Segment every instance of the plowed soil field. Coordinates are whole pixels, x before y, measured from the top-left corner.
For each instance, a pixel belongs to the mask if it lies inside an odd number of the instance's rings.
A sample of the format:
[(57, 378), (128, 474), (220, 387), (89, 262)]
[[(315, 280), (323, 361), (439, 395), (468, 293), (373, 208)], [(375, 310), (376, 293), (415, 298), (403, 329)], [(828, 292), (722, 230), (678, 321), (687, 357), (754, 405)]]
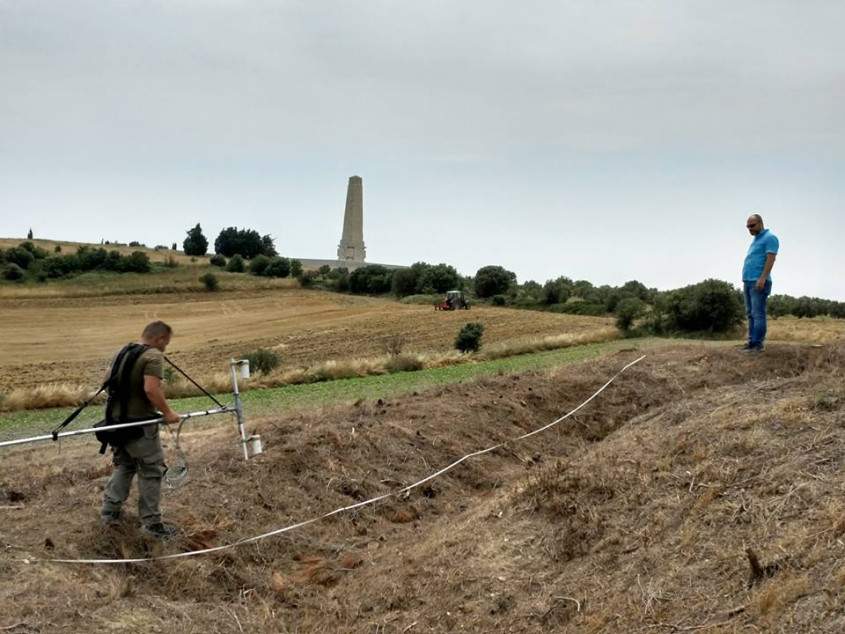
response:
[(469, 320), (484, 323), (484, 345), (545, 335), (579, 334), (610, 327), (613, 319), (565, 315), (476, 306), (469, 311), (440, 312), (429, 306), (407, 305), (388, 300), (297, 289), (210, 294), (198, 293), (80, 298), (0, 299), (0, 321), (3, 325), (3, 336), (0, 340), (0, 392), (50, 383), (94, 386), (100, 379), (113, 352), (124, 343), (137, 339), (146, 322), (162, 318), (176, 330), (167, 354), (190, 374), (200, 377), (226, 370), (228, 359), (264, 346), (279, 354), (281, 366), (306, 366), (332, 359), (347, 359), (385, 354), (388, 341), (400, 336), (404, 352), (432, 352), (449, 350), (460, 327)]

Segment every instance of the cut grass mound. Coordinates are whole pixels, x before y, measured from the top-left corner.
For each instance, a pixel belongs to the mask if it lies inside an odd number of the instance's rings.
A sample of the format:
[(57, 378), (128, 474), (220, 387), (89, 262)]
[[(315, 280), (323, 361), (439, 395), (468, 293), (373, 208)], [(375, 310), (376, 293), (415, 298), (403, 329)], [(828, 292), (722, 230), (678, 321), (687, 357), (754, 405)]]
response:
[[(15, 518), (5, 524), (0, 600), (7, 608), (0, 625), (47, 631), (86, 631), (108, 621), (114, 631), (152, 631), (166, 627), (200, 631), (315, 632), (543, 632), (760, 631), (801, 633), (842, 631), (844, 505), (840, 498), (845, 436), (844, 348), (770, 347), (766, 354), (748, 357), (730, 349), (662, 348), (620, 376), (604, 393), (559, 426), (465, 463), (414, 490), (283, 534), (214, 555), (134, 566), (64, 566), (32, 561), (52, 557), (120, 557), (179, 552), (232, 542), (408, 486), (467, 454), (541, 427), (578, 405), (638, 353), (630, 352), (549, 372), (486, 378), (399, 398), (383, 398), (309, 412), (271, 416), (256, 424), (267, 451), (244, 463), (232, 428), (183, 434), (182, 445), (191, 464), (192, 482), (165, 497), (166, 517), (183, 527), (182, 535), (166, 545), (141, 539), (131, 503), (121, 530), (107, 532), (96, 523), (97, 507), (110, 467), (87, 447), (68, 446), (63, 452), (15, 450), (0, 465), (0, 501)], [(749, 551), (759, 560), (753, 575)]]

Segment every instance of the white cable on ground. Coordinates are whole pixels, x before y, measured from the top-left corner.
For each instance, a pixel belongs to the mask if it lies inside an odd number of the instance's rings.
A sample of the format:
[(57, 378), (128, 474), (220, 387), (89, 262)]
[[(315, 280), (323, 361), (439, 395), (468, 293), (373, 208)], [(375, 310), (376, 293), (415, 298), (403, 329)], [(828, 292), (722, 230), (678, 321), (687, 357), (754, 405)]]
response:
[(146, 558), (120, 559), (67, 559), (25, 560), (26, 563), (37, 561), (54, 563), (97, 564), (122, 564), (169, 560), (202, 555), (222, 551), (258, 541), (303, 527), (341, 513), (375, 503), (385, 499), (405, 493), (447, 472), (470, 458), (489, 453), (503, 446), (508, 442), (519, 441), (549, 429), (570, 417), (591, 402), (625, 371), (647, 356), (643, 355), (625, 366), (586, 400), (577, 407), (558, 419), (538, 429), (482, 450), (465, 455), (449, 465), (417, 482), (395, 491), (348, 506), (336, 509), (320, 516), (255, 536), (241, 539), (230, 544), (198, 550)]

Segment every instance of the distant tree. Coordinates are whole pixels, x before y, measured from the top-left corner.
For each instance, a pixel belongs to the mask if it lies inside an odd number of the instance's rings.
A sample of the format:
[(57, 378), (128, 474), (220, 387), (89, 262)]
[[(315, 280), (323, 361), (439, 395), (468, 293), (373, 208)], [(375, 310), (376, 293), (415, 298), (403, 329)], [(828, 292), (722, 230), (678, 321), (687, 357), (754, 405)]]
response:
[(648, 304), (652, 298), (653, 292), (640, 282), (636, 280), (632, 280), (625, 283), (620, 289), (625, 296), (635, 297)]
[(260, 236), (257, 231), (249, 229), (240, 230), (236, 227), (229, 227), (222, 230), (215, 241), (215, 252), (228, 257), (238, 254), (245, 258), (250, 259), (260, 254), (271, 256), (276, 254), (270, 236)]
[(209, 260), (209, 263), (214, 266), (221, 267), (225, 267), (227, 263), (226, 259), (223, 255), (219, 254), (212, 255)]
[(175, 241), (173, 244), (172, 242), (171, 250), (177, 251), (177, 244)]
[(331, 270), (329, 276), (333, 290), (340, 292), (346, 292), (350, 290), (350, 277), (348, 269), (345, 267), (339, 267)]
[(419, 283), (427, 293), (430, 289), (435, 293), (444, 293), (450, 290), (461, 290), (461, 277), (453, 266), (443, 263), (441, 263), (430, 267), (421, 275)]
[(395, 271), (392, 279), (391, 292), (398, 298), (400, 298), (415, 294), (418, 286), (418, 273), (411, 268), (403, 268)]
[(208, 250), (208, 241), (202, 232), (200, 223), (197, 223), (195, 227), (187, 231), (187, 236), (183, 242), (183, 250), (186, 255), (197, 256), (205, 256)]
[(33, 238), (33, 232), (31, 228), (30, 227), (27, 236), (27, 240), (32, 240)]
[(561, 276), (555, 279), (547, 281), (543, 286), (542, 301), (546, 304), (550, 305), (563, 303), (567, 301), (571, 295), (572, 291), (573, 283), (570, 278)]
[(356, 269), (349, 275), (349, 288), (354, 293), (381, 294), (389, 292), (392, 284), (393, 271), (380, 265), (368, 265)]
[(505, 294), (511, 285), (516, 283), (516, 275), (500, 266), (490, 265), (481, 268), (477, 271), (474, 282), (474, 290), (477, 297), (484, 298), (499, 294)]
[(644, 314), (647, 306), (642, 300), (636, 297), (628, 297), (623, 299), (617, 304), (615, 313), (616, 317), (616, 325), (623, 334), (628, 334), (635, 320)]
[(261, 237), (261, 241), (262, 247), (261, 253), (270, 257), (278, 255), (274, 245), (274, 241), (269, 234)]
[(670, 324), (681, 331), (717, 333), (725, 332), (742, 322), (744, 317), (741, 295), (731, 284), (720, 280), (709, 279), (700, 283), (675, 290), (669, 293), (666, 299), (666, 311), (670, 319)]
[(595, 299), (595, 288), (592, 283), (586, 280), (579, 280), (574, 282), (572, 286), (571, 295), (581, 298), (588, 301), (591, 301)]

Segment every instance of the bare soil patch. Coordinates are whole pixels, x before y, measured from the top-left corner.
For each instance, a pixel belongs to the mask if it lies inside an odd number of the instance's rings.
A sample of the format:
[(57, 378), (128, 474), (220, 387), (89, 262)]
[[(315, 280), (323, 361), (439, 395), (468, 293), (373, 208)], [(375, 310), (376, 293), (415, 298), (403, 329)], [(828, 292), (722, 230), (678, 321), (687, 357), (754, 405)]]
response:
[[(845, 627), (842, 474), (845, 439), (844, 348), (771, 347), (759, 356), (689, 345), (652, 353), (571, 419), (545, 433), (469, 461), (408, 494), (215, 555), (139, 565), (79, 566), (44, 563), (51, 557), (129, 557), (178, 552), (229, 543), (403, 487), (469, 453), (542, 426), (576, 406), (637, 354), (636, 350), (554, 372), (491, 378), (411, 396), (255, 421), (268, 451), (247, 463), (241, 460), (232, 427), (185, 434), (183, 444), (191, 464), (191, 483), (165, 496), (166, 515), (184, 529), (179, 538), (162, 545), (139, 536), (132, 507), (121, 530), (105, 530), (97, 523), (97, 509), (110, 466), (89, 443), (8, 451), (0, 464), (1, 627), (11, 631), (72, 632), (102, 628), (112, 631), (279, 632), (640, 632), (703, 631), (838, 632)], [(766, 574), (751, 577), (747, 548), (756, 553)]]

